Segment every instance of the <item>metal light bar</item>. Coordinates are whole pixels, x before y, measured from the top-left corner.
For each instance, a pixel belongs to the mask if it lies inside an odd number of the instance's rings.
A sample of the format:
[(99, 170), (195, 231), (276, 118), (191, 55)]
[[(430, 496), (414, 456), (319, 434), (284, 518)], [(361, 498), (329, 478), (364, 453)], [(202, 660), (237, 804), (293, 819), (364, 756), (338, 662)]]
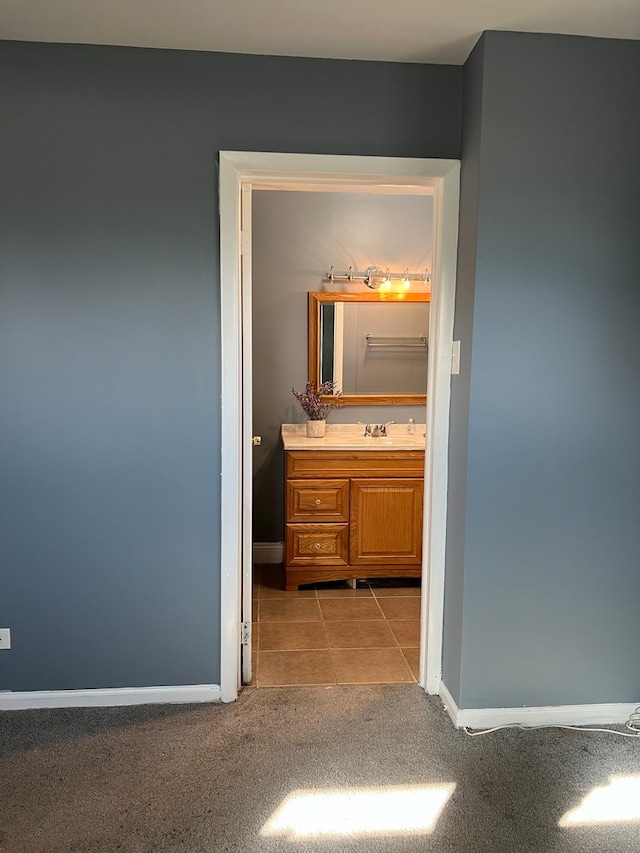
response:
[(428, 269), (421, 273), (411, 272), (407, 269), (402, 273), (396, 272), (392, 272), (387, 268), (386, 272), (380, 268), (373, 266), (368, 268), (364, 272), (354, 271), (352, 267), (349, 267), (348, 271), (343, 273), (335, 273), (333, 264), (326, 276), (326, 280), (331, 282), (340, 281), (361, 281), (371, 289), (379, 289), (383, 283), (393, 280), (398, 280), (407, 282), (416, 281), (420, 281), (426, 284), (431, 281), (431, 276)]

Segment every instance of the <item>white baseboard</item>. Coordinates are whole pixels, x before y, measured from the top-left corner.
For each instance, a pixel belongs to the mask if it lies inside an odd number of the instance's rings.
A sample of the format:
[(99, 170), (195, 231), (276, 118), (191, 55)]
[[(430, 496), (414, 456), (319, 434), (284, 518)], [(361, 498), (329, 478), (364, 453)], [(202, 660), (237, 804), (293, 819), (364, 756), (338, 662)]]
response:
[(440, 681), (438, 692), (440, 698), (455, 727), (459, 729), (460, 725), (458, 722), (458, 716), (460, 712), (456, 702), (454, 700), (444, 682)]
[(204, 684), (177, 686), (133, 688), (119, 688), (51, 691), (0, 692), (0, 710), (17, 710), (43, 708), (87, 707), (101, 707), (169, 703), (188, 703), (219, 702), (221, 697), (220, 685)]
[(257, 542), (253, 544), (253, 560), (254, 564), (278, 564), (283, 562), (284, 556), (284, 542), (273, 542), (259, 543)]
[(598, 704), (504, 708), (459, 709), (446, 686), (441, 682), (439, 695), (456, 728), (484, 729), (498, 726), (518, 724), (524, 726), (560, 726), (565, 725), (578, 726), (617, 724), (625, 723), (640, 704), (612, 703)]

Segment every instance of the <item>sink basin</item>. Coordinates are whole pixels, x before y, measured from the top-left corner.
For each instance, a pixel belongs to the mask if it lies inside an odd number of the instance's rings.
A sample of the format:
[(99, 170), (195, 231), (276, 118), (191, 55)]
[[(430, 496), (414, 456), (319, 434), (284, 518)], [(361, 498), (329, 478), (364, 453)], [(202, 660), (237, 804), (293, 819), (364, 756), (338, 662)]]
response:
[(415, 424), (413, 433), (407, 432), (407, 424), (398, 423), (387, 426), (387, 436), (371, 437), (364, 437), (364, 426), (360, 424), (327, 424), (324, 438), (306, 438), (306, 424), (283, 424), (281, 432), (285, 450), (379, 450), (386, 449), (409, 450), (425, 450), (425, 424)]

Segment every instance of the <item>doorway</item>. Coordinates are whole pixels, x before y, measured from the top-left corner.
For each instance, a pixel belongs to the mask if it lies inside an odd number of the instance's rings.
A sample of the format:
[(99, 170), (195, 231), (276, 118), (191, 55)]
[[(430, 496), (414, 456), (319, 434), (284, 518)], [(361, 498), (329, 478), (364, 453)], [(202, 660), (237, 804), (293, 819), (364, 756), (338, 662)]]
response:
[(439, 687), (442, 632), (449, 390), (456, 261), (459, 161), (401, 160), (393, 158), (373, 158), (221, 152), (220, 159), (221, 263), (222, 340), (225, 368), (223, 376), (222, 533), (222, 624), (221, 693), (223, 701), (235, 700), (241, 682), (240, 644), (249, 640), (248, 626), (240, 614), (251, 612), (251, 468), (250, 375), (250, 316), (251, 300), (250, 273), (246, 269), (251, 257), (250, 228), (251, 193), (257, 189), (317, 188), (375, 193), (428, 192), (433, 195), (435, 230), (432, 283), (433, 339), (429, 361), (423, 557), (424, 565), (421, 600), (422, 620), (420, 643), (419, 682), (428, 692), (436, 693)]
[[(317, 496), (318, 481), (307, 485), (297, 477), (286, 477), (281, 425), (300, 422), (305, 417), (290, 389), (303, 390), (311, 372), (336, 383), (350, 403), (328, 412), (329, 434), (346, 424), (390, 422), (389, 433), (407, 429), (424, 445), (430, 297), (430, 282), (424, 280), (433, 264), (433, 199), (431, 187), (366, 188), (338, 185), (330, 188), (305, 182), (300, 188), (253, 189), (251, 203), (251, 246), (253, 429), (262, 442), (253, 448), (253, 577), (251, 683), (258, 687), (418, 681), (420, 580), (421, 567), (424, 452), (419, 450), (414, 480), (386, 480), (361, 492), (362, 483), (341, 481), (324, 472), (324, 488), (339, 489), (338, 494)], [(311, 583), (307, 575), (319, 558), (299, 553), (295, 590), (292, 568), (282, 568), (283, 539), (290, 555), (324, 534), (329, 551), (340, 537), (339, 562), (348, 552), (366, 550), (355, 590), (344, 580), (323, 580), (324, 567)], [(374, 290), (358, 279), (331, 281), (328, 272), (362, 271), (371, 267), (394, 272), (393, 281), (377, 281)], [(291, 514), (296, 501), (318, 500), (320, 509)], [(371, 555), (371, 547), (383, 546), (401, 556)], [(360, 525), (349, 524), (361, 499)], [(313, 527), (317, 521), (338, 524), (338, 528)], [(368, 442), (369, 451), (385, 449), (375, 440)], [(323, 517), (334, 497), (340, 505)], [(321, 355), (317, 365), (306, 357), (312, 352)], [(394, 579), (372, 576), (386, 572), (398, 574)], [(366, 518), (377, 519), (368, 528), (361, 525)], [(341, 567), (333, 565), (327, 571), (339, 575)], [(410, 394), (422, 395), (422, 401), (407, 399)], [(397, 277), (412, 274), (414, 281)]]

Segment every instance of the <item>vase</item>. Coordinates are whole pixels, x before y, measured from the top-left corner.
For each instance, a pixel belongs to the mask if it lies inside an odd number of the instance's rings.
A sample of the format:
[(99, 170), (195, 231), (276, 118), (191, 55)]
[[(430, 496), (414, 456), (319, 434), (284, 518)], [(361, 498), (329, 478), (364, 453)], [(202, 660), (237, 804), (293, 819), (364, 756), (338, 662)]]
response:
[(310, 438), (320, 438), (325, 435), (326, 421), (324, 420), (308, 420), (306, 423), (306, 435)]

